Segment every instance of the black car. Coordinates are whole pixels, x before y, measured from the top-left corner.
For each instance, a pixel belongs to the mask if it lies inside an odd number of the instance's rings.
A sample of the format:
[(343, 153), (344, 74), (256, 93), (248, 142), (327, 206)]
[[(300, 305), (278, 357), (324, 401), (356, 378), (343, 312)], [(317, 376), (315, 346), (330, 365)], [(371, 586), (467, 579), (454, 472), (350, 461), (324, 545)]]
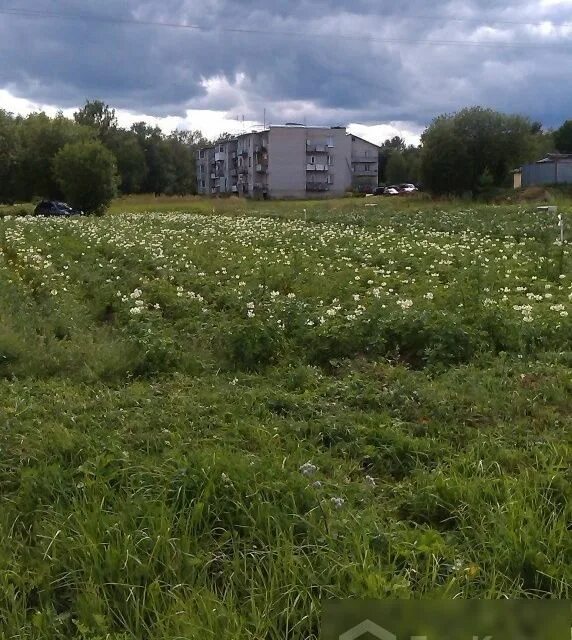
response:
[(44, 200), (37, 205), (34, 211), (34, 215), (51, 216), (60, 216), (83, 215), (83, 211), (78, 210), (71, 207), (67, 204), (62, 202)]

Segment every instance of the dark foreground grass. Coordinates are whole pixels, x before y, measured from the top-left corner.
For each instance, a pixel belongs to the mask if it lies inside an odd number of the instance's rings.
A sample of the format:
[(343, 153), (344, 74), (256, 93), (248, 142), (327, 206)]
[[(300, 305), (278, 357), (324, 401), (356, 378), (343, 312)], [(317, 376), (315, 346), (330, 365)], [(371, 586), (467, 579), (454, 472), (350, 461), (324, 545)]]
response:
[[(360, 281), (355, 281), (355, 264), (320, 281), (315, 267), (363, 252), (371, 237), (346, 226), (334, 230), (260, 225), (235, 228), (184, 218), (124, 218), (9, 226), (2, 230), (0, 369), (0, 638), (104, 640), (206, 638), (317, 638), (322, 600), (334, 597), (405, 598), (570, 598), (572, 585), (571, 494), (572, 358), (567, 315), (569, 257), (545, 242), (546, 225), (492, 211), (471, 217), (411, 214), (399, 229), (397, 216), (377, 221), (396, 229), (376, 236), (388, 252), (370, 259), (393, 268), (380, 276), (413, 300), (413, 307), (392, 309), (389, 322), (359, 288), (372, 267), (359, 263)], [(336, 293), (345, 306), (359, 290), (366, 319), (316, 329), (302, 320), (320, 317), (319, 299)], [(553, 297), (536, 303), (529, 325), (500, 296), (516, 296), (516, 273)], [(500, 231), (477, 240), (491, 265), (500, 250), (499, 271), (482, 269), (483, 282), (459, 277), (472, 258), (466, 227), (479, 238), (486, 228)], [(486, 316), (477, 286), (497, 301), (503, 332), (484, 333)], [(428, 254), (442, 246), (451, 254), (434, 285), (435, 298), (425, 302), (429, 272), (440, 267)], [(278, 312), (286, 325), (280, 339), (268, 329)], [(282, 291), (264, 303), (259, 284)], [(178, 286), (201, 293), (202, 298), (178, 297)], [(479, 303), (468, 311), (467, 281)], [(288, 307), (288, 290), (306, 303)], [(127, 309), (143, 298), (142, 313), (133, 315)], [(528, 237), (507, 240), (507, 227)], [(256, 299), (254, 318), (245, 315), (250, 299)], [(305, 243), (306, 256), (296, 254), (297, 243)], [(373, 348), (372, 336), (390, 348)], [(459, 236), (441, 235), (446, 224)], [(407, 239), (406, 262), (398, 263)], [(313, 254), (315, 240), (324, 257)]]
[(76, 384), (68, 380), (4, 383), (2, 390), (0, 557), (2, 561), (0, 608), (4, 637), (135, 637), (139, 638), (252, 637), (309, 637), (318, 632), (319, 600), (330, 597), (428, 598), (570, 597), (570, 518), (570, 372), (566, 367), (500, 362), (490, 369), (461, 368), (432, 379), (425, 374), (387, 365), (347, 362), (331, 377), (310, 366), (270, 370), (264, 375), (172, 377), (117, 386)]

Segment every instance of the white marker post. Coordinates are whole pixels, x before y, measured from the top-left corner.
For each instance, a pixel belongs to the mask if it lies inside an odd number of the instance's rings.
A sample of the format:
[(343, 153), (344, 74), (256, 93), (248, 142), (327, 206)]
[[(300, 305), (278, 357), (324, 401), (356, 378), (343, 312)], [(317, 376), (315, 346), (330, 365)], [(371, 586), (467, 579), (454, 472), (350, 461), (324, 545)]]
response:
[[(563, 245), (564, 243), (564, 218), (560, 212), (558, 215), (558, 226), (560, 230), (560, 244)], [(558, 209), (557, 206), (551, 205), (549, 206), (540, 206), (536, 207), (537, 211), (544, 211), (548, 213), (557, 213)]]

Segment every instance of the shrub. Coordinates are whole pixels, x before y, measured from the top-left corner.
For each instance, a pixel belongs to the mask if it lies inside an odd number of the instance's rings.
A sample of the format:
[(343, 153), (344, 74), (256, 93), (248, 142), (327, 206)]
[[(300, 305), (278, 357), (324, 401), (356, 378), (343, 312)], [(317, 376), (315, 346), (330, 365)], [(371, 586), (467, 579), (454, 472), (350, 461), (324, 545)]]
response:
[(224, 344), (223, 348), (226, 358), (233, 367), (246, 370), (257, 370), (274, 362), (282, 349), (282, 337), (277, 329), (262, 323), (246, 322), (234, 327), (223, 339)]
[(87, 213), (101, 213), (107, 208), (117, 192), (118, 177), (115, 157), (103, 144), (97, 141), (70, 143), (59, 151), (53, 161), (53, 169), (56, 180), (62, 190), (64, 196), (72, 206), (83, 210)]

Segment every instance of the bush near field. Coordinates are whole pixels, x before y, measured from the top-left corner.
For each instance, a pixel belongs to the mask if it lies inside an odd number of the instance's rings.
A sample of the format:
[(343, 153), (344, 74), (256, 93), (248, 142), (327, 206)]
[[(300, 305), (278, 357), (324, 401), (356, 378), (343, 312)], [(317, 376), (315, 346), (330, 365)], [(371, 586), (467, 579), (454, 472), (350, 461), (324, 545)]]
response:
[(19, 204), (7, 205), (0, 204), (0, 218), (8, 216), (23, 216), (32, 215), (34, 211), (35, 205), (31, 203), (26, 203), (24, 204)]

